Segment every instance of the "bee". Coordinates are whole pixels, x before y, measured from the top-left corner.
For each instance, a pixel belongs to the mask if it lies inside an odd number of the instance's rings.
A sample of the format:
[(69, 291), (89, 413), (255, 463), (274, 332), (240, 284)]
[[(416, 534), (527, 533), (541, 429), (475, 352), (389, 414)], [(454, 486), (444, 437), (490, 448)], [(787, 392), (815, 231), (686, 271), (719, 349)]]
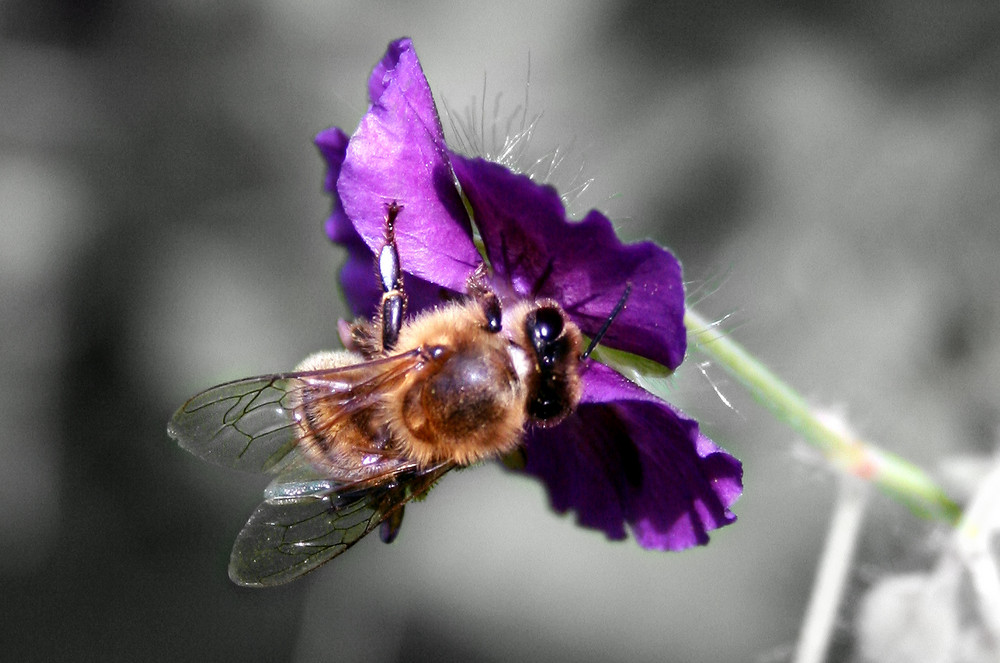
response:
[(424, 496), (447, 471), (517, 451), (527, 426), (554, 426), (575, 410), (582, 393), (581, 371), (585, 360), (624, 304), (629, 289), (583, 353), (583, 334), (554, 299), (524, 300), (505, 307), (489, 285), (483, 265), (469, 279), (467, 296), (409, 318), (394, 229), (403, 207), (395, 202), (387, 206), (385, 242), (376, 259), (383, 295), (375, 317), (350, 325), (351, 350), (319, 352), (307, 358), (291, 372), (236, 380), (205, 390), (182, 405), (168, 424), (168, 432), (184, 449), (206, 460), (238, 469), (276, 474), (259, 505), (238, 536), (231, 555), (228, 575), (239, 585), (262, 587), (286, 583), (332, 559), (379, 526), (383, 541), (391, 542), (399, 532), (406, 502)]

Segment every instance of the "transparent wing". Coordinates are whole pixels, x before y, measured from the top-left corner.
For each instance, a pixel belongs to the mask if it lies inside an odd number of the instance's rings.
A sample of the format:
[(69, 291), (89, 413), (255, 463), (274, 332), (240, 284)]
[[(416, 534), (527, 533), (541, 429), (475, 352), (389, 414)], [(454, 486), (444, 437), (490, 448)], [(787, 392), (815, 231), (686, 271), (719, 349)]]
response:
[(318, 467), (296, 449), (289, 453), (272, 470), (276, 475), (264, 492), (264, 499), (268, 501), (315, 496), (320, 497), (340, 491), (345, 491), (350, 484), (352, 490), (358, 490), (363, 486), (371, 486), (390, 477), (406, 472), (415, 472), (419, 469), (415, 463), (389, 449), (370, 456), (371, 462), (363, 468), (340, 467), (329, 465)]
[(319, 490), (311, 494), (282, 497), (277, 494), (260, 505), (252, 515), (238, 536), (231, 555), (229, 574), (233, 581), (243, 586), (264, 587), (286, 583), (314, 569), (343, 552), (404, 506), (406, 502), (427, 492), (442, 475), (454, 467), (453, 463), (445, 463), (424, 471), (408, 470), (386, 478), (383, 482), (364, 486), (353, 484), (334, 486), (332, 493)]
[(242, 379), (213, 387), (193, 397), (174, 414), (168, 425), (168, 433), (183, 448), (204, 459), (221, 465), (254, 472), (273, 470), (297, 444), (299, 432), (294, 411), (303, 404), (323, 401), (347, 415), (372, 405), (388, 385), (401, 378), (422, 362), (419, 348), (396, 356), (333, 369), (270, 375)]
[(293, 451), (283, 458), (279, 465), (271, 469), (276, 475), (263, 493), (266, 500), (329, 494), (336, 491), (338, 482), (330, 477), (328, 472), (322, 471), (310, 462), (299, 451)]

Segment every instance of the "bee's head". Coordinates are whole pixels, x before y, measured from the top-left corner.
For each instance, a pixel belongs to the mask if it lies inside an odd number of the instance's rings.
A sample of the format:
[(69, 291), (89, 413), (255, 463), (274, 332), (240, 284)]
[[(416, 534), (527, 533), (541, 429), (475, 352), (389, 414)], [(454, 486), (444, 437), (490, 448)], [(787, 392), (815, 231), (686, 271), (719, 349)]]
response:
[(532, 421), (540, 425), (553, 425), (559, 422), (575, 409), (579, 401), (582, 389), (579, 371), (582, 337), (580, 331), (555, 302), (543, 301), (531, 308), (524, 317), (523, 330), (533, 354), (534, 369), (529, 375), (527, 383), (527, 412)]

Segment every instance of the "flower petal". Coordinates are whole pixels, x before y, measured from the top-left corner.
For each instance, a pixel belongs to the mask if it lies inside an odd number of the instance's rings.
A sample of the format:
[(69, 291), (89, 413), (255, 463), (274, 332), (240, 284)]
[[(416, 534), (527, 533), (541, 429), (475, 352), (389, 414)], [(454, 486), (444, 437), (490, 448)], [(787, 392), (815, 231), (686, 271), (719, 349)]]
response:
[[(375, 315), (382, 295), (379, 279), (377, 273), (375, 256), (359, 238), (357, 242), (344, 244), (348, 251), (348, 257), (340, 273), (340, 279), (345, 298), (348, 302), (355, 317), (371, 318)], [(403, 278), (407, 310), (418, 312), (439, 305), (452, 295), (445, 288), (405, 272)]]
[(314, 140), (328, 166), (323, 189), (333, 194), (332, 211), (325, 223), (326, 234), (334, 242), (347, 248), (348, 256), (340, 273), (340, 284), (354, 315), (371, 316), (381, 298), (373, 267), (373, 255), (364, 242), (345, 213), (336, 189), (336, 184), (345, 158), (349, 138), (336, 126), (319, 133)]
[(395, 235), (402, 265), (407, 272), (455, 291), (464, 292), (467, 277), (482, 260), (471, 239), (470, 223), (456, 186), (440, 122), (431, 92), (410, 41), (404, 39), (391, 43), (385, 56), (373, 70), (369, 83), (372, 105), (348, 144), (337, 186), (343, 208), (367, 246), (376, 253), (384, 242), (387, 206), (395, 200), (402, 208), (395, 224)]
[(346, 154), (349, 138), (342, 130), (336, 127), (332, 127), (319, 133), (314, 141), (327, 164), (327, 170), (324, 182), (324, 190), (333, 194), (332, 211), (326, 222), (325, 227), (327, 235), (332, 241), (342, 244), (354, 237), (360, 238), (354, 230), (353, 225), (344, 212), (342, 204), (336, 190), (336, 182), (339, 177)]
[(580, 222), (568, 221), (562, 201), (553, 187), (538, 185), (526, 176), (515, 174), (500, 165), (480, 159), (452, 156), (454, 168), (462, 189), (469, 200), (497, 280), (507, 280), (521, 296), (546, 296), (557, 300), (586, 334), (593, 335), (600, 329), (630, 282), (633, 288), (626, 305), (610, 327), (601, 344), (638, 354), (674, 369), (682, 362), (686, 348), (686, 331), (683, 324), (684, 295), (680, 264), (670, 252), (650, 242), (625, 245), (618, 239), (608, 218), (593, 210)]
[[(373, 252), (369, 249), (345, 213), (336, 190), (336, 185), (346, 154), (348, 138), (339, 128), (333, 127), (318, 134), (315, 141), (328, 166), (324, 188), (333, 194), (332, 211), (325, 224), (326, 235), (334, 242), (344, 247), (349, 253), (340, 273), (340, 283), (347, 301), (354, 315), (368, 317), (374, 315), (382, 295)], [(405, 274), (404, 283), (408, 297), (408, 306), (417, 311), (441, 302), (441, 288), (409, 274)]]
[(553, 508), (560, 512), (575, 510), (579, 524), (603, 530), (612, 540), (624, 538), (626, 522), (642, 547), (663, 550), (678, 550), (708, 542), (708, 532), (736, 520), (729, 508), (742, 493), (741, 464), (700, 433), (696, 423), (668, 404), (647, 393), (600, 363), (590, 362), (584, 375), (585, 393), (577, 411), (556, 428), (532, 430), (525, 444), (526, 472), (541, 479), (548, 488)]

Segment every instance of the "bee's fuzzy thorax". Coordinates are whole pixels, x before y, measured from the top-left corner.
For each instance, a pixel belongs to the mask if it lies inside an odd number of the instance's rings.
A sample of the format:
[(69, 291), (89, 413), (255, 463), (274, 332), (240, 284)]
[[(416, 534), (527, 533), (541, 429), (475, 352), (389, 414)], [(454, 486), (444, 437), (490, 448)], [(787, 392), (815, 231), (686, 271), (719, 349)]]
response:
[(524, 383), (515, 368), (507, 347), (508, 341), (503, 335), (487, 332), (482, 311), (477, 301), (471, 300), (441, 307), (412, 319), (401, 331), (397, 350), (405, 351), (419, 347), (434, 355), (419, 371), (415, 371), (386, 399), (390, 429), (403, 448), (403, 452), (423, 467), (448, 459), (459, 465), (467, 465), (509, 452), (519, 444), (524, 426)]

